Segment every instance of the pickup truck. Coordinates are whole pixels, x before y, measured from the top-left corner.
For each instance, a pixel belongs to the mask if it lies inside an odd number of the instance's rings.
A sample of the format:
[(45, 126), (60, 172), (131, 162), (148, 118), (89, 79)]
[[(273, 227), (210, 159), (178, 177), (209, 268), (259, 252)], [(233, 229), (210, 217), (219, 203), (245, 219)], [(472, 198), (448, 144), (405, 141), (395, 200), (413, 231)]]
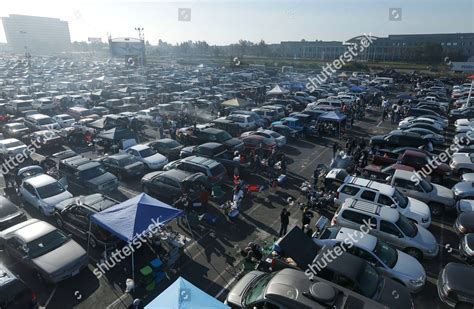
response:
[(421, 171), (423, 168), (425, 174), (430, 174), (433, 178), (439, 178), (449, 176), (451, 175), (451, 167), (447, 164), (433, 160), (425, 153), (420, 151), (420, 152), (413, 150), (407, 150), (401, 154), (393, 153), (389, 151), (385, 150), (380, 150), (373, 158), (373, 164), (385, 166), (396, 163), (405, 165), (413, 167), (417, 171)]

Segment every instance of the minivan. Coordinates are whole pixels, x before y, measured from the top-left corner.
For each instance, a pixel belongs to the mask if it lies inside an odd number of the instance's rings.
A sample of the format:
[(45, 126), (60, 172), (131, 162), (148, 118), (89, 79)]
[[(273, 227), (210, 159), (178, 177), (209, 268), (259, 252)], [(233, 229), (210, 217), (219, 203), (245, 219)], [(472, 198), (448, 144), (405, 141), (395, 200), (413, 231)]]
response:
[(381, 206), (390, 207), (395, 209), (408, 218), (426, 228), (430, 226), (431, 218), (430, 208), (424, 203), (412, 198), (407, 197), (396, 188), (392, 187), (392, 186), (361, 178), (349, 176), (336, 192), (335, 204), (339, 206), (347, 199), (350, 198), (366, 201)]
[(418, 259), (425, 258), (435, 258), (439, 252), (439, 246), (436, 239), (431, 232), (419, 225), (414, 223), (396, 210), (392, 208), (379, 206), (373, 203), (348, 198), (337, 210), (331, 222), (334, 225), (354, 229), (360, 229), (364, 225), (369, 226), (368, 233), (392, 245), (398, 249)]

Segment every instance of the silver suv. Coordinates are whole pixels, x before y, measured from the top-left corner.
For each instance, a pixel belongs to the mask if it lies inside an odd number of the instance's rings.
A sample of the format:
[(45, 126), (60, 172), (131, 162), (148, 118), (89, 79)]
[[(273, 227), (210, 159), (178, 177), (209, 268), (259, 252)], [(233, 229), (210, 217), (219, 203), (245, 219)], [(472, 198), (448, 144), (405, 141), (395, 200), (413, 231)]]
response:
[(439, 252), (439, 247), (435, 238), (431, 232), (419, 225), (414, 223), (396, 210), (388, 207), (382, 207), (372, 203), (354, 200), (349, 198), (342, 204), (336, 212), (332, 220), (331, 224), (354, 229), (360, 229), (362, 225), (370, 226), (369, 233), (418, 259), (425, 258), (433, 258), (437, 256)]

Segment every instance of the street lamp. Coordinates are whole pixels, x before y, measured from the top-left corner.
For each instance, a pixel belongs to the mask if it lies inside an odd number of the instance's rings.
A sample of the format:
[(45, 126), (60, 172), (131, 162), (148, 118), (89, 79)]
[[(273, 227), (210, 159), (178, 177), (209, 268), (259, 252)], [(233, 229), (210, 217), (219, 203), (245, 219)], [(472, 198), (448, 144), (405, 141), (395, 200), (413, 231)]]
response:
[(138, 32), (139, 36), (139, 39), (142, 40), (144, 39), (144, 35), (143, 33), (144, 29), (143, 27), (139, 28), (141, 27), (135, 27), (134, 30)]

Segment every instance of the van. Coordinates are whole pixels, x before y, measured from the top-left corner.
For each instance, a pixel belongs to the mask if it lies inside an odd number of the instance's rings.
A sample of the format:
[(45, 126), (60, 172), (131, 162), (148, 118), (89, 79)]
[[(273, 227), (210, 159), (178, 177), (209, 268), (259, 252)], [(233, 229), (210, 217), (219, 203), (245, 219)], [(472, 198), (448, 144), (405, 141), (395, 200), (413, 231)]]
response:
[(51, 98), (46, 97), (42, 97), (35, 100), (32, 104), (32, 106), (40, 112), (51, 111), (55, 108), (55, 104)]
[(344, 202), (337, 210), (331, 222), (334, 225), (358, 230), (362, 230), (364, 225), (367, 227), (368, 233), (390, 244), (396, 248), (418, 259), (425, 258), (435, 258), (439, 252), (439, 246), (436, 239), (431, 232), (419, 225), (413, 222), (395, 209), (387, 207), (383, 207), (373, 203), (348, 198)]
[(406, 217), (426, 228), (430, 226), (431, 218), (430, 208), (424, 203), (412, 198), (407, 197), (396, 188), (389, 185), (357, 177), (346, 177), (345, 181), (339, 188), (336, 193), (335, 204), (339, 206), (348, 198), (365, 201), (381, 206), (393, 208), (397, 210)]
[(31, 100), (23, 100), (17, 99), (15, 100), (11, 100), (6, 108), (10, 110), (9, 111), (15, 114), (20, 114), (25, 111), (27, 110), (31, 110), (33, 109), (32, 104), (33, 101)]

